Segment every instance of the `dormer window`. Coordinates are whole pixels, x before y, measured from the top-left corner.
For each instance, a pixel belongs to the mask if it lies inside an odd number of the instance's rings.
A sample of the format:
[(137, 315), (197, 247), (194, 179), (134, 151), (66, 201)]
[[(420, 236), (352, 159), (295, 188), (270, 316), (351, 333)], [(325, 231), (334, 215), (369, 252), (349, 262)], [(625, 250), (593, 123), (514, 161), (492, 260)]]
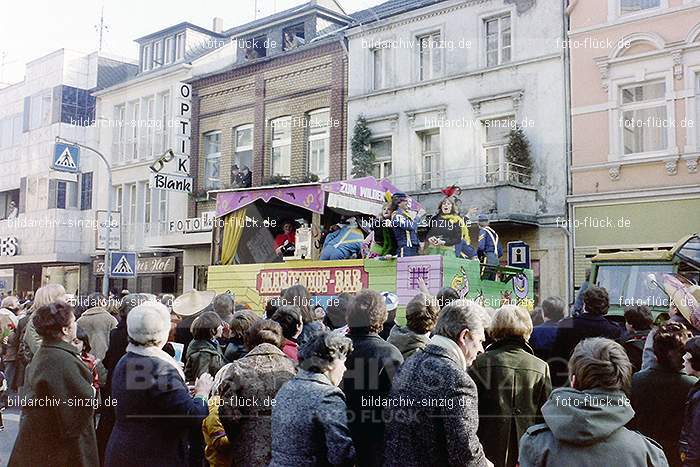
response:
[(266, 57), (267, 53), (267, 38), (264, 34), (253, 38), (249, 38), (245, 40), (245, 44), (246, 52), (245, 58), (248, 60), (252, 60), (260, 58)]
[(175, 61), (180, 60), (184, 58), (185, 50), (185, 32), (175, 35), (175, 44), (176, 50)]
[(285, 51), (290, 50), (305, 44), (305, 28), (303, 22), (283, 29), (283, 50)]
[(164, 56), (163, 63), (167, 65), (173, 62), (174, 48), (173, 49), (174, 43), (174, 37), (169, 37), (164, 40)]
[(151, 68), (151, 63), (152, 57), (151, 52), (151, 48), (150, 44), (148, 45), (144, 45), (142, 48), (142, 71), (149, 71)]
[(161, 66), (163, 64), (162, 49), (162, 42), (158, 41), (160, 42), (155, 42), (153, 45), (153, 68), (157, 68)]

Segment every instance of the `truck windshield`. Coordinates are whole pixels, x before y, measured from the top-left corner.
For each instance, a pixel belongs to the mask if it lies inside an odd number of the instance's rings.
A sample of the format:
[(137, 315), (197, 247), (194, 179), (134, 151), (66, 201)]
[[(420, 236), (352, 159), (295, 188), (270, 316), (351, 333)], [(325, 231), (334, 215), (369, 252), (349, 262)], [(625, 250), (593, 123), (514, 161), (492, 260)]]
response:
[(646, 284), (647, 277), (651, 272), (656, 276), (656, 280), (660, 283), (663, 273), (672, 273), (674, 267), (670, 264), (632, 264), (628, 265), (599, 265), (596, 280), (596, 285), (606, 288), (608, 292), (611, 306), (646, 305), (652, 307), (668, 308), (668, 296), (658, 287), (648, 288)]

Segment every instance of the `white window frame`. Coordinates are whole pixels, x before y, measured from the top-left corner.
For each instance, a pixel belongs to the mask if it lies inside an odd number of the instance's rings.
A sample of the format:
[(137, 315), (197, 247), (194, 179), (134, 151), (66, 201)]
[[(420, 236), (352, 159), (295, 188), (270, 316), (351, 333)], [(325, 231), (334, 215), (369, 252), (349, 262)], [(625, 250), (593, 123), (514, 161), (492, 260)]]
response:
[(612, 3), (615, 9), (615, 13), (617, 17), (621, 18), (625, 18), (637, 16), (657, 12), (662, 9), (668, 7), (668, 0), (658, 0), (660, 5), (638, 10), (633, 12), (623, 13), (622, 8), (622, 0), (613, 0), (609, 3)]
[[(442, 43), (443, 39), (441, 30), (435, 30), (430, 32), (416, 35), (415, 40), (417, 57), (416, 58), (416, 77), (417, 81), (428, 81), (439, 77), (443, 75), (444, 67), (444, 53)], [(424, 55), (422, 44), (425, 39), (437, 44), (433, 47), (427, 48), (427, 52), (429, 65), (427, 74), (423, 66), (423, 59)], [(437, 62), (438, 70), (434, 69)], [(435, 57), (437, 54), (437, 61)]]
[(164, 65), (171, 64), (174, 60), (174, 45), (175, 41), (174, 36), (164, 38), (163, 57), (163, 61)]
[[(307, 147), (308, 155), (308, 170), (309, 174), (313, 173), (317, 175), (320, 181), (328, 181), (330, 174), (330, 139), (331, 117), (330, 108), (323, 108), (308, 113), (309, 130)], [(324, 163), (324, 171), (318, 171), (318, 161), (315, 168), (312, 165), (312, 147), (316, 141), (323, 141)], [(325, 124), (319, 127), (322, 130), (316, 131), (311, 125), (312, 116), (313, 117), (325, 113), (328, 117)]]
[[(514, 51), (515, 23), (513, 20), (516, 16), (511, 9), (481, 17), (481, 21), (480, 25), (481, 29), (480, 39), (482, 42), (482, 51), (481, 55), (484, 67), (494, 67), (503, 65), (514, 62)], [(498, 21), (498, 31), (497, 60), (496, 64), (489, 65), (488, 60), (488, 48), (487, 23), (491, 21)], [(503, 52), (505, 48), (503, 45), (503, 31), (502, 20), (507, 17), (510, 19), (510, 43), (508, 47), (510, 52), (509, 60), (503, 61)]]
[(185, 54), (185, 33), (183, 32), (175, 35), (175, 61), (183, 59)]
[[(271, 156), (271, 174), (274, 176), (278, 175), (287, 178), (291, 178), (291, 151), (292, 129), (291, 123), (292, 121), (292, 116), (282, 116), (277, 118), (270, 120)], [(289, 129), (286, 137), (278, 139), (275, 139), (275, 127), (279, 125), (286, 125)], [(275, 150), (278, 149), (283, 152), (279, 155), (281, 170), (275, 170), (280, 167), (276, 167), (275, 160)]]
[(162, 190), (158, 190), (158, 220), (160, 227), (161, 232), (165, 232), (167, 225), (169, 217), (168, 208), (168, 195), (169, 191), (160, 189)]
[(170, 147), (170, 128), (169, 123), (171, 110), (170, 101), (170, 95), (169, 91), (167, 91), (158, 95), (156, 103), (157, 107), (156, 110), (158, 114), (158, 124), (156, 130), (156, 146), (155, 150), (156, 154), (160, 154), (171, 148)]
[(163, 45), (162, 41), (157, 41), (153, 43), (153, 57), (152, 61), (153, 65), (152, 68), (155, 69), (161, 67), (163, 64)]
[(144, 231), (146, 232), (150, 231), (150, 227), (152, 220), (152, 212), (153, 190), (149, 186), (149, 182), (143, 182), (144, 196)]
[[(506, 156), (506, 151), (509, 141), (506, 133), (502, 139), (488, 140), (488, 125), (484, 122), (489, 122), (509, 120), (515, 121), (516, 117), (513, 113), (500, 115), (493, 115), (486, 118), (482, 118), (480, 121), (482, 128), (482, 140), (483, 180), (489, 183), (503, 181), (507, 181), (508, 166)], [(494, 173), (489, 173), (488, 152), (491, 149), (497, 149), (498, 153), (498, 170)]]
[[(611, 134), (613, 139), (611, 147), (615, 149), (617, 159), (626, 159), (645, 158), (669, 154), (675, 145), (675, 129), (670, 127), (666, 128), (666, 147), (658, 150), (626, 154), (624, 148), (624, 129), (621, 123), (624, 116), (624, 112), (630, 110), (638, 110), (656, 107), (664, 106), (666, 111), (666, 118), (668, 121), (675, 119), (675, 115), (673, 101), (668, 99), (669, 89), (673, 92), (673, 83), (670, 77), (662, 74), (655, 76), (650, 73), (644, 81), (632, 80), (628, 80), (616, 82), (614, 86), (612, 86), (613, 98), (616, 105), (615, 111), (610, 113), (613, 117), (611, 124)], [(622, 90), (626, 88), (635, 87), (654, 83), (656, 82), (663, 82), (665, 86), (665, 94), (662, 98), (652, 101), (644, 101), (640, 103), (626, 104), (622, 105)]]
[[(206, 132), (203, 136), (205, 159), (205, 166), (204, 189), (215, 189), (220, 188), (222, 183), (221, 170), (221, 156), (222, 132), (219, 130)], [(219, 136), (218, 147), (218, 152), (208, 153), (209, 147), (208, 138), (212, 137), (217, 135)], [(219, 176), (217, 180), (212, 179), (208, 171), (211, 162), (218, 162), (218, 170)]]
[(114, 187), (115, 192), (114, 195), (114, 201), (115, 205), (114, 206), (115, 211), (121, 213), (123, 208), (123, 185), (119, 185)]
[[(420, 130), (417, 134), (419, 138), (420, 146), (420, 157), (419, 161), (420, 171), (420, 177), (417, 181), (420, 190), (435, 189), (439, 184), (443, 135), (439, 128)], [(438, 148), (430, 151), (425, 150), (426, 137), (438, 135)], [(425, 161), (426, 157), (430, 157), (431, 163), (430, 177), (426, 177), (427, 173), (425, 170)]]
[[(388, 49), (384, 48), (375, 48), (370, 50), (370, 67), (371, 71), (370, 76), (370, 91), (378, 91), (387, 87), (387, 75), (386, 71), (387, 69)], [(379, 75), (377, 68), (377, 57), (379, 57), (380, 62), (379, 67), (380, 65)]]
[[(381, 142), (388, 141), (391, 149), (388, 159), (376, 159), (376, 152), (375, 155), (375, 161), (374, 166), (379, 166), (379, 177), (374, 178), (381, 179), (393, 176), (393, 139), (392, 135), (387, 135), (383, 136), (379, 135), (373, 138), (370, 142), (370, 151), (374, 145)], [(387, 174), (387, 166), (389, 166), (391, 173)]]
[(152, 61), (151, 44), (146, 44), (142, 46), (142, 71), (148, 71), (151, 69)]
[(142, 130), (142, 140), (144, 143), (144, 152), (140, 156), (140, 158), (149, 158), (154, 156), (156, 115), (156, 96), (152, 95), (145, 98), (143, 100), (144, 124)]
[[(243, 152), (250, 151), (251, 153), (251, 166), (253, 163), (252, 157), (253, 158), (254, 130), (254, 124), (245, 124), (237, 126), (233, 130), (234, 161), (233, 164), (238, 165), (240, 170), (244, 169), (243, 168), (238, 158), (238, 154)], [(250, 145), (238, 145), (238, 132), (246, 131), (250, 130), (251, 134)], [(248, 168), (252, 171), (252, 166)]]
[(120, 162), (124, 161), (125, 155), (126, 127), (126, 103), (113, 106), (114, 125), (113, 138), (113, 156), (114, 162), (120, 163)]

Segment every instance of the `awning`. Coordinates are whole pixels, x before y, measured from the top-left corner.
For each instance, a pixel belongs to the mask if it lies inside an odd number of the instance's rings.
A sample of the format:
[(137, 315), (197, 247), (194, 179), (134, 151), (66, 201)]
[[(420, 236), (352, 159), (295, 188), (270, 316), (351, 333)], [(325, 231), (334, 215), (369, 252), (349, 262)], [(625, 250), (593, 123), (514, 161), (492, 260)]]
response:
[[(322, 190), (328, 193), (327, 206), (349, 212), (366, 214), (376, 216), (380, 214), (382, 206), (386, 201), (386, 192), (393, 194), (400, 191), (386, 179), (379, 181), (371, 176), (366, 177), (326, 183), (321, 186)], [(416, 212), (421, 209), (421, 205), (409, 197), (409, 210)]]
[(268, 203), (272, 198), (276, 198), (286, 203), (306, 209), (321, 214), (323, 213), (324, 207), (323, 199), (324, 195), (320, 185), (314, 184), (312, 185), (288, 186), (281, 186), (259, 189), (251, 188), (239, 191), (221, 192), (217, 193), (216, 208), (216, 217), (222, 217), (254, 202), (261, 199)]

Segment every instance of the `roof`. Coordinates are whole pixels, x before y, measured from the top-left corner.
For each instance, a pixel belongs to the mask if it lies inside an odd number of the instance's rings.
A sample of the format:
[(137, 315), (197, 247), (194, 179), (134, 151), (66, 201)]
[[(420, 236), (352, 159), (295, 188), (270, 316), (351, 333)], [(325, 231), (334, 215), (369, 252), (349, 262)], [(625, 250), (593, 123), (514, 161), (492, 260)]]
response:
[(642, 262), (647, 261), (670, 262), (673, 257), (672, 251), (666, 250), (654, 250), (650, 251), (627, 251), (611, 253), (600, 253), (592, 258), (592, 262), (633, 261), (638, 261)]
[(138, 65), (119, 61), (103, 57), (99, 57), (98, 62), (98, 69), (97, 84), (94, 91), (96, 91), (108, 88), (129, 80), (136, 76), (138, 69)]
[(222, 33), (228, 36), (234, 36), (265, 27), (265, 26), (295, 15), (314, 12), (320, 12), (343, 19), (349, 23), (352, 21), (352, 15), (348, 16), (318, 4), (312, 2), (308, 2), (268, 16), (260, 18), (255, 20), (232, 28), (227, 30)]
[(380, 20), (392, 16), (416, 9), (445, 1), (446, 0), (389, 0), (383, 3), (351, 14), (350, 16), (358, 23), (363, 23)]
[(138, 42), (143, 42), (156, 37), (163, 35), (170, 32), (174, 32), (183, 29), (192, 29), (214, 37), (224, 38), (228, 36), (224, 33), (218, 33), (199, 26), (188, 22), (181, 22), (181, 23), (174, 25), (168, 27), (163, 29), (138, 38), (133, 41)]

